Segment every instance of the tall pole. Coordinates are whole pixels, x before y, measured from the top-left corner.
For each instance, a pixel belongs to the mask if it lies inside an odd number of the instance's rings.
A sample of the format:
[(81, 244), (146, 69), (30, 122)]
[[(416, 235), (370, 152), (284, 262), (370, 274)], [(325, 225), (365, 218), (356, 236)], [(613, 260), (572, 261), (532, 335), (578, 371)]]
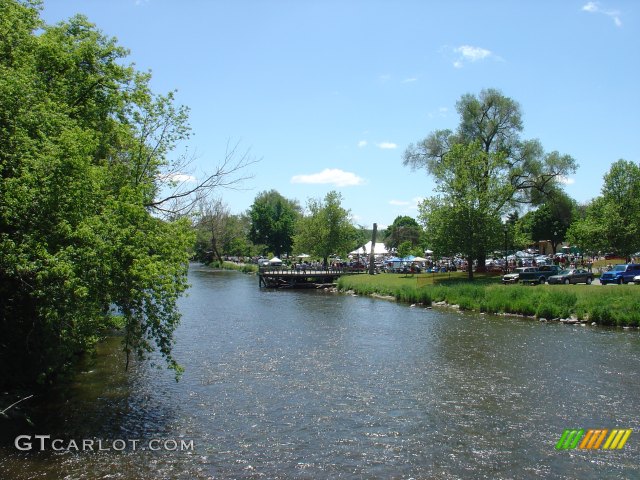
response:
[(504, 269), (505, 273), (508, 273), (508, 244), (507, 240), (508, 230), (508, 226), (506, 222), (505, 222), (504, 226), (505, 242), (505, 246), (504, 265)]
[(373, 223), (372, 241), (372, 245), (370, 254), (369, 269), (369, 274), (374, 276), (375, 272), (375, 250), (377, 231), (377, 223)]

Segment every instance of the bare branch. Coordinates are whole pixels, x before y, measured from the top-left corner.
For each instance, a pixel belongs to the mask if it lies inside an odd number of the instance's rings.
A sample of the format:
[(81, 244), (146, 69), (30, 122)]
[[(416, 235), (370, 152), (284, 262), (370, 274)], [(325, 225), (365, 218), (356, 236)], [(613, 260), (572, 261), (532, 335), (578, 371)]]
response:
[(189, 167), (196, 158), (192, 157), (181, 156), (174, 164), (167, 165), (163, 172), (158, 176), (160, 182), (167, 182), (170, 188), (169, 192), (155, 199), (145, 206), (167, 215), (173, 215), (184, 214), (191, 211), (197, 203), (205, 199), (214, 191), (218, 189), (239, 189), (241, 184), (246, 180), (253, 178), (252, 174), (244, 173), (248, 167), (261, 161), (253, 157), (249, 149), (240, 154), (238, 153), (240, 142), (236, 142), (231, 148), (228, 142), (223, 161), (211, 172), (201, 175), (201, 180), (190, 174)]

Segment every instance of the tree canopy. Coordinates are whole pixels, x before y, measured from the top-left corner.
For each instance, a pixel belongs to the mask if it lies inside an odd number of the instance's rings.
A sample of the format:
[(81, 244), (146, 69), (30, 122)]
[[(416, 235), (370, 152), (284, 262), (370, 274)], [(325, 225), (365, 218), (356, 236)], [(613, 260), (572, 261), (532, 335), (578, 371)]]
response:
[[(539, 141), (520, 139), (520, 133), (523, 129), (520, 105), (494, 88), (480, 91), (479, 97), (469, 94), (463, 95), (456, 105), (460, 118), (460, 123), (456, 132), (449, 130), (437, 130), (417, 144), (410, 145), (405, 152), (403, 164), (413, 169), (424, 168), (435, 180), (438, 190), (444, 195), (442, 207), (459, 203), (461, 198), (465, 198), (468, 206), (475, 202), (474, 209), (482, 214), (474, 220), (482, 219), (490, 224), (477, 227), (484, 231), (490, 231), (489, 225), (521, 204), (538, 200), (555, 188), (560, 180), (576, 170), (576, 163), (572, 157), (555, 152), (545, 153)], [(475, 247), (479, 269), (483, 269), (485, 256), (491, 248), (491, 240), (483, 234), (475, 242), (486, 242)], [(436, 204), (431, 201), (426, 211), (432, 211)], [(460, 211), (453, 209), (450, 214), (462, 215)], [(469, 159), (473, 160), (470, 165), (463, 165)], [(473, 186), (475, 194), (468, 189)]]
[(498, 152), (486, 153), (478, 142), (467, 144), (454, 144), (438, 167), (447, 172), (438, 187), (443, 196), (428, 198), (420, 204), (420, 217), (424, 225), (428, 242), (431, 247), (445, 255), (462, 254), (468, 261), (467, 271), (470, 279), (473, 278), (473, 258), (483, 257), (488, 249), (497, 247), (500, 236), (495, 232), (501, 232), (499, 211), (495, 209), (492, 199), (499, 197), (505, 186), (494, 176), (485, 177), (483, 172), (496, 168), (506, 159)]
[(584, 216), (572, 224), (567, 234), (570, 241), (580, 247), (594, 252), (609, 249), (628, 258), (640, 250), (640, 166), (633, 162), (620, 159), (614, 163), (604, 177), (604, 182), (600, 196), (595, 199), (587, 206)]
[(300, 214), (300, 207), (296, 201), (288, 200), (275, 190), (269, 190), (258, 194), (249, 210), (249, 215), (251, 222), (249, 237), (255, 244), (263, 244), (278, 257), (283, 253), (291, 253), (296, 222)]
[[(176, 145), (189, 138), (188, 109), (174, 104), (173, 94), (158, 95), (150, 90), (150, 74), (138, 72), (126, 60), (128, 52), (81, 15), (53, 26), (44, 24), (39, 17), (40, 1), (0, 0), (0, 299), (0, 383), (47, 381), (71, 363), (79, 351), (89, 349), (104, 329), (117, 325), (123, 327), (126, 358), (158, 349), (176, 371), (181, 370), (172, 355), (173, 332), (180, 319), (176, 301), (186, 288), (187, 250), (194, 240), (188, 219), (178, 219), (177, 192), (166, 188), (177, 168), (185, 164), (172, 154)], [(230, 179), (218, 170), (190, 193), (201, 193)], [(160, 213), (171, 213), (172, 221), (160, 217)]]
[(305, 251), (323, 258), (325, 264), (329, 263), (328, 259), (332, 254), (342, 255), (348, 253), (355, 245), (359, 237), (358, 230), (352, 224), (349, 211), (341, 206), (342, 198), (339, 193), (332, 191), (327, 194), (323, 200), (309, 199), (307, 206), (308, 214), (298, 220), (294, 242), (297, 251)]
[(409, 216), (397, 216), (389, 227), (387, 227), (384, 242), (387, 249), (398, 248), (403, 242), (409, 242), (409, 250), (413, 249), (424, 241), (422, 228), (415, 219)]

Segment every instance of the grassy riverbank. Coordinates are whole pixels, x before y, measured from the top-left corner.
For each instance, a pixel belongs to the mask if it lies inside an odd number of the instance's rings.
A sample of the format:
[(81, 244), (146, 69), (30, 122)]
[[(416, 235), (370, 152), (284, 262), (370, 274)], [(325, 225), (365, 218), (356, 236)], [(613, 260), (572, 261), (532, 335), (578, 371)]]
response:
[(258, 273), (258, 266), (254, 264), (240, 264), (232, 262), (226, 261), (221, 262), (215, 261), (208, 265), (213, 268), (217, 268), (227, 270), (231, 270), (240, 271), (244, 273)]
[(502, 285), (496, 276), (478, 278), (473, 282), (469, 282), (460, 273), (431, 275), (433, 274), (409, 276), (393, 274), (342, 276), (337, 284), (340, 291), (353, 291), (357, 294), (390, 296), (399, 301), (427, 305), (438, 302), (445, 302), (450, 305), (458, 305), (460, 309), (491, 313), (517, 314), (551, 319), (574, 317), (601, 325), (640, 326), (640, 286), (632, 285), (613, 285), (607, 286), (589, 285), (537, 285), (533, 286), (513, 285)]

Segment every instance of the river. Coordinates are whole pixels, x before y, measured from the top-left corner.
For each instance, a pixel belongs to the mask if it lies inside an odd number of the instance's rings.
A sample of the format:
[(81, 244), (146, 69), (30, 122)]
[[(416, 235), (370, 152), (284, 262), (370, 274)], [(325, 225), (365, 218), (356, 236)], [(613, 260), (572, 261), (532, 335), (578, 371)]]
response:
[[(191, 266), (189, 295), (180, 302), (183, 320), (176, 333), (175, 357), (187, 369), (178, 383), (160, 360), (136, 362), (126, 373), (117, 337), (102, 343), (96, 356), (87, 360), (72, 382), (44, 399), (34, 399), (33, 427), (22, 426), (1, 432), (0, 478), (24, 479), (259, 478), (400, 478), (483, 479), (555, 478), (562, 479), (640, 478), (638, 411), (640, 403), (640, 341), (639, 332), (535, 322), (531, 320), (413, 307), (378, 299), (334, 294), (322, 291), (260, 290), (255, 276)], [(616, 429), (634, 430), (622, 449), (555, 449), (564, 429)]]

